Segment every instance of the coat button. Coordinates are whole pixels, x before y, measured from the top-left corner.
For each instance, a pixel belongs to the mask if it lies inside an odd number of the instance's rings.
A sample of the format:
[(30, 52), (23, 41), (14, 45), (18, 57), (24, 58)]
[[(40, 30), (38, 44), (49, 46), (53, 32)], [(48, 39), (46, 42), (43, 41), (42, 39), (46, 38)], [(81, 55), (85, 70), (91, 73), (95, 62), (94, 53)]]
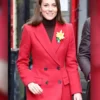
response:
[(58, 65), (57, 69), (60, 70), (60, 67)]
[(45, 67), (44, 70), (47, 71), (49, 69)]
[(61, 80), (58, 80), (58, 84), (61, 84)]
[(48, 85), (49, 82), (47, 81), (44, 83)]

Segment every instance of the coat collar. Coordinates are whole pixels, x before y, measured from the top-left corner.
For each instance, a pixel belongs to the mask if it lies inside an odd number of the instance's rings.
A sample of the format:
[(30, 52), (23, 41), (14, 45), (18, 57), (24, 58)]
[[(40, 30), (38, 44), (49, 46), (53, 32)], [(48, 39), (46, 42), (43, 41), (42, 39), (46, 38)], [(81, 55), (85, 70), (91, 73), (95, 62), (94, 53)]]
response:
[(56, 57), (56, 53), (58, 49), (61, 44), (62, 43), (57, 43), (56, 38), (56, 33), (60, 31), (61, 30), (61, 26), (57, 21), (56, 23), (56, 27), (55, 25), (54, 33), (53, 37), (52, 42), (50, 40), (47, 33), (46, 32), (46, 31), (42, 23), (36, 28), (36, 30), (35, 35), (38, 40), (43, 47), (46, 51), (52, 58), (54, 61), (60, 65), (60, 64), (57, 58)]

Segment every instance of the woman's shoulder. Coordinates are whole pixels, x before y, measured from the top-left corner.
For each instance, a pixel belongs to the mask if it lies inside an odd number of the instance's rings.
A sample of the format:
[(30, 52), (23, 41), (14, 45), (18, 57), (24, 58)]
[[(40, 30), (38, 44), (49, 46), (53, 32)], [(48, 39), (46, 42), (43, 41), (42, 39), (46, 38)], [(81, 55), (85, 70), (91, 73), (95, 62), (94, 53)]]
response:
[(69, 30), (69, 31), (73, 29), (73, 27), (72, 23), (69, 23), (67, 22), (63, 24), (58, 24), (65, 30)]
[(73, 27), (72, 23), (66, 22), (63, 24), (62, 24), (58, 22), (58, 25), (65, 28), (69, 28), (69, 29)]
[(28, 24), (23, 24), (22, 28), (34, 28), (36, 27)]
[(23, 31), (24, 29), (28, 31), (33, 30), (37, 27), (27, 24), (23, 24), (23, 26), (21, 28)]
[(66, 27), (73, 27), (72, 23), (67, 22), (63, 25)]

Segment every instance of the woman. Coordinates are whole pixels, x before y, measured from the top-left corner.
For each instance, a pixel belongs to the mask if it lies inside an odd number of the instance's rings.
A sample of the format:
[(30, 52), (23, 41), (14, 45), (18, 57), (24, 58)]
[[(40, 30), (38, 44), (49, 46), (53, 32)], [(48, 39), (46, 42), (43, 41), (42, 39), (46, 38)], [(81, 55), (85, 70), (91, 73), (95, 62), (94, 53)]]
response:
[[(81, 95), (81, 88), (79, 76), (78, 72), (78, 68), (76, 60), (76, 56), (74, 37), (73, 29), (71, 24), (65, 24), (65, 22), (62, 18), (60, 8), (60, 4), (59, 0), (38, 0), (33, 18), (25, 25), (24, 24), (21, 42), (19, 51), (19, 55), (17, 63), (19, 72), (22, 80), (25, 85), (26, 85), (27, 89), (27, 100), (72, 100), (72, 94), (74, 99), (75, 100), (82, 100)], [(29, 57), (30, 53), (32, 54), (32, 58), (34, 63), (31, 71), (28, 69), (29, 63)]]

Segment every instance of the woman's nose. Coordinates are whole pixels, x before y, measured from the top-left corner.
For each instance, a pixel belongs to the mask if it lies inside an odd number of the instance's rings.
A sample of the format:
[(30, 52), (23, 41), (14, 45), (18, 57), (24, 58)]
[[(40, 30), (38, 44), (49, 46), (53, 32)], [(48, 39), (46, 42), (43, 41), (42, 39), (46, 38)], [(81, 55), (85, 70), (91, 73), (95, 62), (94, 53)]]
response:
[(51, 10), (53, 9), (51, 5), (49, 8), (49, 11), (53, 11)]

